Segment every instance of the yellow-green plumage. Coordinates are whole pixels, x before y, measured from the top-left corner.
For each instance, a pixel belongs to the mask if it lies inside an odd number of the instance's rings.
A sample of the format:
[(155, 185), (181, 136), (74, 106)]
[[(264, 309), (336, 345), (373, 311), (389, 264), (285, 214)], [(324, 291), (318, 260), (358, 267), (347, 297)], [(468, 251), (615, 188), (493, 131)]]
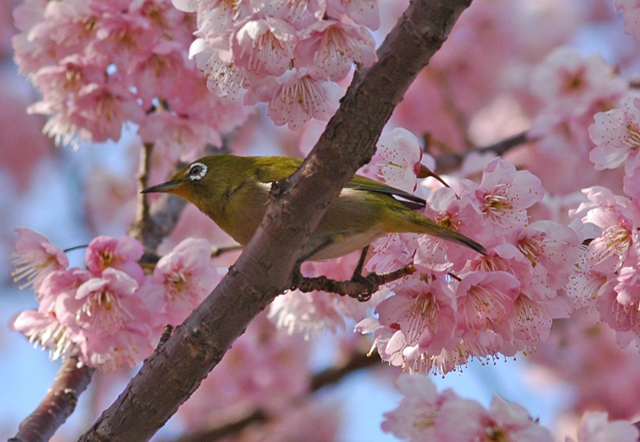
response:
[[(148, 188), (143, 192), (168, 192), (181, 196), (195, 205), (241, 245), (246, 245), (254, 234), (265, 212), (272, 183), (289, 177), (301, 165), (302, 159), (283, 157), (247, 157), (228, 155), (217, 155), (202, 158), (181, 170), (166, 183)], [(322, 260), (341, 256), (364, 247), (385, 234), (409, 232), (432, 235), (463, 244), (482, 253), (483, 247), (465, 236), (441, 226), (413, 210), (424, 206), (425, 201), (413, 195), (371, 179), (355, 175), (331, 205), (302, 253), (311, 260)]]

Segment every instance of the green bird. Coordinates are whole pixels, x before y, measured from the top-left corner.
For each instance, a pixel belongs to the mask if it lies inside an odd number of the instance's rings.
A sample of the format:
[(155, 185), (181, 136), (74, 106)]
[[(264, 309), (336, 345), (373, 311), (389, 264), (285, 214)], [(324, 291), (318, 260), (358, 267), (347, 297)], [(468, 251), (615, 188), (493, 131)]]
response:
[[(175, 194), (194, 204), (243, 247), (250, 241), (265, 213), (272, 184), (291, 176), (304, 160), (298, 158), (282, 157), (255, 157), (228, 155), (216, 155), (204, 157), (186, 166), (165, 183), (149, 187), (142, 193), (161, 192)], [(390, 233), (414, 233), (431, 235), (462, 244), (484, 254), (484, 249), (481, 245), (465, 236), (440, 225), (415, 211), (425, 207), (425, 200), (414, 195), (371, 179), (355, 175), (329, 207), (303, 251), (301, 261), (307, 260), (316, 261), (331, 259), (362, 249), (378, 238)]]

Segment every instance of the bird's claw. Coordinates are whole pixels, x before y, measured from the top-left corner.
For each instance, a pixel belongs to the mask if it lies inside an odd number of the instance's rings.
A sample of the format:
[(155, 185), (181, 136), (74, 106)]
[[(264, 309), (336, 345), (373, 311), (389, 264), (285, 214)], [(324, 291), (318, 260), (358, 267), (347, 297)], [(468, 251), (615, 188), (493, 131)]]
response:
[(351, 279), (352, 282), (361, 284), (365, 286), (365, 291), (355, 296), (356, 299), (360, 302), (365, 302), (369, 300), (374, 292), (378, 289), (377, 285), (369, 276), (365, 277), (360, 274), (354, 274)]

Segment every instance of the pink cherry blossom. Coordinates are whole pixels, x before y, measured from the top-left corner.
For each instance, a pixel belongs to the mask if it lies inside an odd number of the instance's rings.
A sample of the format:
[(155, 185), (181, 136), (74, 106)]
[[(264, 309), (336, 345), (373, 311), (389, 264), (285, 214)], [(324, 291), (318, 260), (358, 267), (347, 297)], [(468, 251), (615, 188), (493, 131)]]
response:
[(571, 272), (569, 276), (569, 281), (565, 287), (565, 290), (570, 300), (573, 304), (575, 308), (591, 306), (605, 291), (611, 289), (610, 285), (616, 285), (616, 279), (611, 275), (601, 272), (592, 270), (587, 258), (587, 251), (582, 251), (580, 256)]
[[(410, 192), (415, 192), (417, 185), (417, 172), (420, 171), (423, 154), (422, 149), (415, 135), (403, 128), (395, 128), (389, 132), (382, 135), (378, 141), (376, 153), (367, 166), (376, 177), (391, 186)], [(430, 156), (427, 157), (432, 160)]]
[(418, 245), (417, 241), (418, 235), (410, 233), (405, 233), (401, 234), (389, 234), (377, 240), (372, 243), (374, 254), (367, 262), (366, 266), (367, 270), (383, 273), (392, 271), (405, 266), (413, 262)]
[(485, 434), (493, 435), (493, 438), (498, 439), (503, 438), (525, 442), (538, 442), (548, 441), (550, 442), (554, 440), (549, 430), (539, 425), (537, 421), (532, 418), (523, 407), (517, 404), (508, 402), (496, 395), (492, 401), (488, 413), (488, 422), (484, 422), (484, 431), (479, 432), (478, 436), (481, 437)]
[(117, 239), (105, 236), (100, 236), (93, 239), (87, 248), (86, 257), (87, 267), (94, 275), (98, 276), (104, 271), (109, 268), (113, 268), (122, 270), (140, 282), (144, 275), (141, 267), (136, 261), (141, 258), (144, 252), (142, 244), (137, 240), (131, 237), (123, 236)]
[(385, 420), (382, 424), (383, 431), (393, 433), (396, 437), (414, 442), (471, 442), (485, 440), (514, 440), (526, 442), (553, 442), (552, 434), (546, 429), (538, 425), (521, 406), (509, 403), (497, 396), (493, 400), (489, 410), (485, 410), (479, 403), (460, 397), (450, 389), (438, 393), (433, 383), (427, 376), (403, 374), (396, 379), (396, 387), (404, 397), (397, 408), (384, 414)]
[(69, 262), (64, 252), (61, 248), (51, 243), (48, 238), (28, 228), (16, 228), (19, 238), (15, 245), (15, 252), (12, 261), (16, 268), (12, 274), (15, 282), (26, 278), (26, 283), (21, 288), (32, 286), (34, 291), (38, 292), (43, 281), (49, 274), (55, 271), (67, 269)]
[(540, 201), (544, 195), (544, 189), (539, 179), (526, 170), (517, 171), (513, 165), (501, 159), (496, 159), (487, 165), (483, 173), (482, 181), (479, 186), (473, 185), (469, 182), (462, 182), (463, 189), (462, 196), (472, 196), (483, 215), (483, 220), (485, 224), (485, 235), (496, 234), (501, 231), (519, 226), (526, 226), (528, 222), (527, 208)]
[(456, 289), (456, 297), (458, 301), (462, 324), (468, 329), (481, 331), (492, 328), (512, 314), (514, 303), (520, 292), (520, 282), (512, 275), (506, 272), (476, 272), (464, 277)]
[(599, 235), (589, 245), (587, 259), (592, 270), (597, 270), (605, 273), (615, 271), (622, 265), (628, 254), (632, 244), (637, 243), (637, 221), (640, 217), (638, 210), (630, 199), (614, 195), (610, 190), (600, 186), (594, 186), (583, 191), (589, 199), (589, 203), (583, 203), (572, 213), (573, 217), (579, 219), (584, 223), (591, 223), (600, 228)]
[(103, 369), (110, 370), (124, 365), (133, 366), (151, 353), (155, 343), (150, 312), (146, 303), (140, 296), (137, 281), (125, 273), (112, 267), (107, 267), (99, 277), (94, 277), (90, 271), (74, 268), (64, 271), (56, 271), (49, 274), (42, 283), (39, 294), (40, 306), (37, 312), (26, 312), (17, 318), (14, 327), (25, 334), (34, 342), (52, 350), (52, 357), (64, 356), (73, 348), (77, 347), (81, 350), (80, 358), (83, 363)]
[(618, 343), (621, 347), (626, 347), (632, 342), (637, 341), (640, 334), (640, 313), (638, 310), (637, 303), (623, 303), (618, 300), (618, 295), (610, 283), (607, 288), (596, 300), (596, 305), (600, 318), (613, 329), (617, 332), (616, 339)]
[(496, 395), (492, 400), (489, 410), (484, 410), (479, 404), (468, 400), (463, 404), (461, 400), (448, 402), (441, 408), (441, 414), (438, 424), (446, 434), (437, 441), (457, 441), (508, 440), (528, 442), (550, 442), (554, 440), (551, 434), (547, 429), (542, 427), (530, 417), (524, 408), (519, 405), (508, 402)]
[[(188, 60), (186, 54), (195, 27), (185, 14), (174, 9), (168, 0), (153, 0), (133, 2), (87, 2), (82, 0), (47, 3), (45, 7), (30, 6), (19, 14), (22, 33), (15, 38), (16, 57), (23, 72), (29, 76), (42, 92), (42, 100), (29, 107), (29, 112), (49, 116), (44, 131), (59, 144), (72, 143), (76, 146), (85, 141), (119, 140), (124, 124), (133, 123), (140, 128), (145, 143), (156, 144), (169, 160), (190, 159), (202, 155), (202, 146), (206, 143), (221, 144), (220, 132), (231, 131), (245, 120), (251, 109), (236, 103), (234, 108), (224, 101), (215, 101), (220, 97), (208, 97), (195, 61)], [(158, 120), (166, 122), (166, 133)], [(155, 112), (164, 113), (156, 119)]]
[(110, 336), (126, 325), (135, 321), (143, 322), (143, 317), (136, 316), (137, 310), (142, 310), (141, 301), (134, 293), (138, 287), (138, 283), (124, 272), (111, 268), (106, 268), (100, 278), (91, 278), (80, 285), (72, 298), (65, 299), (65, 306), (70, 317), (60, 315), (61, 321), (70, 321), (73, 316), (73, 324), (95, 336)]
[(227, 97), (234, 101), (238, 96), (242, 96), (244, 91), (243, 87), (248, 85), (245, 79), (246, 73), (235, 65), (235, 63), (223, 61), (216, 52), (210, 52), (202, 51), (194, 55), (199, 68), (203, 70), (207, 81), (207, 86), (209, 90), (221, 97)]
[(373, 30), (377, 30), (380, 25), (380, 19), (378, 7), (378, 2), (374, 0), (327, 0), (327, 11), (330, 16), (341, 16), (345, 14), (356, 23), (364, 25)]
[(620, 107), (606, 112), (601, 112), (595, 115), (595, 123), (589, 126), (589, 136), (596, 146), (590, 153), (589, 157), (595, 165), (596, 170), (611, 169), (616, 168), (624, 164), (625, 174), (632, 175), (638, 167), (638, 157), (637, 153), (640, 148), (640, 97), (630, 96), (622, 100)]
[[(180, 243), (168, 254), (162, 257), (156, 265), (151, 281), (146, 281), (146, 287), (152, 286), (161, 292), (155, 295), (160, 298), (152, 301), (162, 306), (168, 318), (168, 323), (177, 326), (190, 314), (213, 289), (222, 276), (210, 263), (212, 247), (208, 241), (203, 239), (188, 238)], [(141, 296), (149, 300), (150, 296), (143, 286)]]
[(116, 141), (120, 139), (122, 125), (127, 121), (139, 123), (144, 117), (144, 113), (137, 102), (132, 92), (123, 84), (117, 83), (103, 85), (92, 83), (81, 88), (74, 103), (69, 109), (69, 120), (75, 127), (82, 128), (88, 133), (84, 138), (99, 142), (103, 142), (110, 139)]
[(529, 134), (533, 137), (540, 138), (540, 145), (544, 150), (557, 153), (569, 148), (582, 152), (587, 152), (593, 147), (588, 137), (586, 128), (591, 124), (595, 113), (615, 107), (629, 90), (627, 83), (621, 76), (598, 55), (584, 57), (574, 49), (565, 46), (555, 49), (533, 72), (531, 82), (531, 90), (542, 102), (543, 106), (533, 120)]
[(579, 243), (577, 234), (569, 227), (560, 225), (551, 221), (537, 221), (518, 233), (514, 241), (521, 253), (530, 261), (533, 278), (530, 286), (522, 290), (535, 299), (542, 300), (555, 298), (557, 290), (563, 288), (568, 281), (569, 275), (578, 259), (580, 252), (578, 248)]
[(261, 76), (265, 74), (279, 76), (283, 74), (289, 69), (293, 56), (293, 51), (297, 41), (297, 36), (294, 28), (284, 21), (269, 16), (265, 18), (249, 21), (239, 28), (233, 40), (232, 50), (235, 63), (255, 75)]
[(78, 339), (78, 345), (82, 353), (81, 361), (90, 366), (96, 367), (103, 371), (108, 372), (115, 371), (123, 367), (133, 367), (140, 362), (151, 355), (157, 343), (157, 337), (151, 337), (147, 331), (139, 328), (123, 328), (118, 330), (108, 337), (94, 337), (85, 340), (83, 336)]
[(88, 279), (74, 291), (61, 292), (58, 296), (55, 312), (61, 323), (69, 329), (73, 340), (81, 349), (83, 362), (109, 371), (123, 365), (132, 366), (150, 354), (153, 349), (154, 338), (151, 334), (151, 317), (144, 300), (137, 293), (138, 283), (124, 272), (110, 267), (102, 272), (102, 277)]
[[(485, 230), (481, 213), (474, 199), (468, 196), (459, 197), (452, 188), (440, 187), (428, 195), (425, 215), (442, 226), (463, 234), (471, 238), (481, 238)], [(420, 235), (418, 239), (418, 248), (416, 252), (414, 262), (418, 269), (441, 272), (447, 269), (458, 271), (466, 264), (467, 260), (474, 258), (477, 253), (465, 246), (430, 235)]]
[(615, 75), (614, 69), (605, 62), (599, 55), (583, 56), (576, 50), (566, 46), (558, 48), (549, 54), (545, 61), (536, 68), (532, 75), (531, 89), (538, 98), (553, 109), (566, 113), (577, 115), (582, 113), (592, 106), (593, 102), (602, 97), (619, 94), (626, 90), (627, 86), (623, 80)]
[(420, 441), (437, 440), (437, 432), (436, 423), (441, 414), (440, 410), (447, 401), (459, 400), (458, 396), (450, 389), (438, 394), (435, 384), (425, 376), (402, 374), (395, 381), (396, 389), (404, 396), (397, 408), (384, 414), (385, 421), (381, 424), (383, 431), (392, 433), (397, 437), (405, 440)]
[(298, 129), (311, 119), (326, 121), (337, 107), (337, 102), (344, 90), (334, 82), (346, 78), (354, 62), (368, 67), (376, 60), (375, 43), (369, 30), (379, 26), (378, 1), (370, 0), (341, 2), (337, 0), (329, 4), (324, 0), (293, 1), (289, 0), (270, 0), (259, 3), (243, 0), (230, 3), (222, 2), (176, 2), (180, 9), (197, 12), (197, 38), (190, 47), (189, 56), (196, 59), (199, 68), (204, 70), (208, 88), (219, 96), (233, 99), (243, 95), (246, 106), (260, 102), (267, 102), (270, 117), (276, 125), (288, 124), (290, 129)]
[(290, 129), (295, 130), (300, 128), (313, 117), (320, 120), (327, 120), (337, 108), (338, 100), (344, 91), (334, 83), (326, 82), (320, 82), (301, 72), (290, 70), (279, 78), (280, 85), (270, 102), (268, 108), (269, 115), (276, 125), (282, 125), (287, 124)]
[[(621, 420), (609, 421), (607, 412), (586, 412), (582, 417), (578, 431), (578, 437), (576, 442), (636, 442), (640, 435), (640, 430), (630, 422)], [(565, 442), (574, 442), (568, 437)]]
[(332, 81), (338, 81), (344, 79), (351, 69), (354, 62), (365, 66), (371, 66), (377, 59), (375, 51), (375, 43), (369, 31), (365, 27), (346, 24), (333, 20), (324, 20), (307, 27), (304, 34), (295, 49), (295, 62), (297, 67), (308, 67), (310, 75), (317, 79), (328, 79)]
[(61, 357), (67, 356), (74, 347), (74, 343), (70, 336), (69, 330), (59, 322), (53, 312), (46, 313), (39, 311), (28, 310), (20, 313), (12, 323), (12, 327), (26, 336), (32, 344), (41, 346), (50, 350), (50, 356), (51, 360), (55, 360)]
[(518, 351), (527, 349), (527, 347), (531, 348), (548, 339), (553, 320), (559, 318), (568, 318), (571, 310), (568, 300), (563, 297), (556, 297), (552, 302), (537, 302), (531, 299), (526, 294), (520, 294), (514, 303), (513, 315), (509, 317), (510, 328), (513, 332), (512, 345), (513, 343), (513, 350), (509, 352), (506, 348), (501, 351), (505, 354), (514, 354)]
[[(379, 303), (376, 309), (379, 319), (365, 318), (356, 325), (356, 331), (363, 333), (374, 333), (373, 347), (377, 347), (380, 357), (392, 365), (401, 366), (412, 371), (428, 371), (435, 367), (438, 361), (436, 356), (444, 351), (445, 346), (453, 351), (457, 344), (454, 336), (456, 321), (455, 298), (450, 288), (437, 279), (428, 283), (415, 277), (411, 277), (394, 288), (394, 295)], [(446, 367), (445, 372), (455, 368), (455, 365)]]
[(397, 288), (394, 295), (379, 303), (374, 311), (379, 315), (378, 321), (383, 325), (393, 330), (399, 331), (403, 334), (405, 343), (409, 346), (419, 345), (432, 353), (437, 353), (452, 338), (455, 327), (455, 298), (449, 289), (440, 281), (436, 280), (428, 284), (416, 278), (412, 278)]
[[(78, 287), (93, 277), (89, 271), (73, 267), (64, 271), (57, 271), (50, 274), (44, 280), (38, 293), (40, 304), (40, 310), (47, 312), (56, 312), (56, 309), (60, 307), (59, 301), (66, 297), (73, 298), (75, 297)], [(61, 311), (55, 314), (59, 317)]]
[(507, 242), (502, 242), (487, 249), (486, 255), (476, 256), (468, 262), (467, 268), (471, 270), (485, 272), (506, 271), (518, 277), (523, 287), (528, 287), (532, 281), (531, 268), (531, 263), (514, 244)]
[(155, 46), (150, 52), (136, 58), (128, 67), (128, 73), (132, 82), (137, 85), (137, 94), (142, 100), (147, 108), (151, 108), (153, 99), (160, 97), (164, 99), (171, 99), (171, 91), (175, 90), (172, 86), (177, 81), (181, 81), (190, 75), (190, 66), (193, 62), (187, 63), (183, 45), (175, 41), (163, 41)]

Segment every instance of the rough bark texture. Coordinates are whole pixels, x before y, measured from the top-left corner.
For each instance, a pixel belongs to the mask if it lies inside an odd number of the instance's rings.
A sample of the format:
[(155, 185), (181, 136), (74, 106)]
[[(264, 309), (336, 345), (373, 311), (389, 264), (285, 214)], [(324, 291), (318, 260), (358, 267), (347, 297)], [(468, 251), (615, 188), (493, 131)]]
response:
[(413, 79), (441, 46), (461, 12), (470, 4), (471, 0), (419, 0), (413, 2), (378, 51), (379, 62), (357, 75), (322, 137), (299, 171), (273, 190), (274, 197), (256, 234), (227, 276), (204, 302), (145, 363), (122, 394), (81, 439), (85, 441), (146, 441), (159, 429), (199, 385), (201, 381), (220, 360), (231, 345), (244, 331), (252, 318), (290, 285), (292, 271), (301, 249), (319, 222), (329, 204), (360, 166), (371, 158), (380, 132)]

